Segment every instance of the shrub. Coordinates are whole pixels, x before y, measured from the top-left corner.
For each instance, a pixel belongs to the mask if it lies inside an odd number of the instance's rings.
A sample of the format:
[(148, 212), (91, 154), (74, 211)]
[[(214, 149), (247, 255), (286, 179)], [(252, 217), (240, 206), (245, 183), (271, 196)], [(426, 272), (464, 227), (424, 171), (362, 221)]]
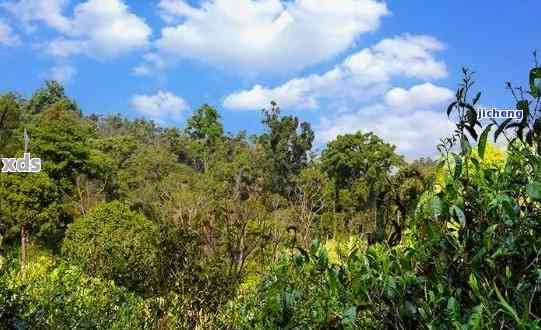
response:
[(142, 293), (156, 293), (159, 282), (160, 262), (157, 240), (158, 238), (157, 227), (141, 215), (132, 211), (125, 205), (119, 202), (112, 202), (96, 208), (70, 225), (67, 231), (62, 250), (63, 254), (68, 262), (82, 268), (87, 274), (113, 280), (118, 284)]
[(0, 277), (0, 323), (8, 328), (29, 329), (77, 329), (82, 328), (105, 329), (135, 329), (150, 328), (156, 323), (157, 315), (150, 300), (146, 302), (141, 298), (116, 285), (111, 281), (104, 280), (87, 276), (79, 268), (55, 261), (50, 257), (40, 257), (37, 261), (29, 264), (25, 273), (11, 272)]

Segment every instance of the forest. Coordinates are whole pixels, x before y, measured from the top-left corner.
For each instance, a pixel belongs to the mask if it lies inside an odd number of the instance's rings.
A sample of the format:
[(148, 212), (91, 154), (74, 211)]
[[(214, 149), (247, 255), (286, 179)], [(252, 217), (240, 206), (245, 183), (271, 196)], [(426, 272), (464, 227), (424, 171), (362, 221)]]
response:
[(0, 95), (0, 157), (22, 157), (25, 150), (42, 160), (40, 173), (0, 173), (0, 328), (7, 329), (540, 329), (541, 323), (541, 82), (541, 67), (523, 73), (530, 86), (519, 87), (507, 82), (509, 97), (524, 118), (482, 124), (478, 121), (477, 106), (483, 101), (472, 71), (463, 68), (463, 80), (459, 82), (454, 102), (440, 112), (455, 121), (455, 131), (433, 148), (440, 156), (407, 161), (393, 146), (370, 132), (341, 135), (315, 152), (312, 125), (282, 111), (274, 101), (260, 113), (265, 132), (255, 135), (225, 132), (218, 110), (205, 104), (192, 114), (184, 128), (161, 127), (149, 119), (129, 119), (121, 115), (100, 116), (84, 113), (59, 82), (48, 81), (27, 99), (14, 91)]

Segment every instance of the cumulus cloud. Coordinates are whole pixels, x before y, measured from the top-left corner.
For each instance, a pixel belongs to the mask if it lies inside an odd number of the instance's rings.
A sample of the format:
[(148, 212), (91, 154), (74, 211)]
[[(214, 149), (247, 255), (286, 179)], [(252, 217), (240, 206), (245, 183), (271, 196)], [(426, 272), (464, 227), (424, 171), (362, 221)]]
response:
[[(350, 101), (358, 101), (382, 93), (387, 87), (393, 77), (408, 77), (422, 79), (438, 79), (447, 76), (446, 64), (434, 58), (434, 52), (443, 49), (443, 45), (437, 40), (428, 36), (420, 36), (404, 35), (390, 39), (386, 39), (380, 42), (373, 47), (359, 51), (349, 57), (329, 71), (319, 75), (315, 74), (307, 77), (293, 79), (279, 86), (271, 88), (257, 85), (250, 89), (236, 92), (226, 97), (223, 103), (225, 107), (234, 110), (257, 110), (274, 100), (284, 107), (314, 109), (319, 107), (321, 101), (343, 99)], [(423, 85), (410, 92), (417, 98), (416, 102), (424, 101), (418, 94), (426, 92), (438, 94), (434, 97), (442, 97), (437, 93), (446, 93), (432, 85)], [(391, 94), (389, 101), (395, 101), (401, 91), (397, 90)]]
[(111, 58), (147, 46), (151, 30), (144, 20), (132, 13), (127, 5), (121, 0), (89, 0), (75, 6), (72, 17), (66, 17), (62, 13), (68, 2), (64, 0), (20, 0), (5, 3), (1, 5), (26, 24), (30, 24), (34, 22), (42, 22), (59, 32), (61, 36), (46, 43), (45, 47), (48, 53), (57, 56), (68, 56), (78, 54), (83, 54), (103, 58)]
[(189, 106), (185, 100), (168, 91), (159, 91), (153, 95), (135, 95), (132, 97), (131, 104), (136, 111), (143, 115), (161, 122), (167, 119), (173, 119), (180, 116), (185, 111), (189, 109)]
[(396, 111), (382, 104), (378, 104), (373, 106), (362, 108), (356, 112), (340, 115), (333, 118), (326, 117), (322, 118), (316, 129), (317, 144), (322, 145), (334, 139), (339, 135), (354, 133), (358, 131), (366, 132), (373, 132), (387, 142), (396, 146), (398, 152), (405, 155), (407, 159), (415, 159), (421, 157), (431, 157), (437, 154), (436, 147), (441, 137), (449, 136), (454, 127), (453, 123), (445, 116), (444, 111), (424, 111), (422, 108), (408, 112)]
[(165, 27), (156, 43), (159, 51), (183, 58), (202, 60), (212, 65), (243, 70), (251, 72), (285, 72), (302, 68), (332, 58), (355, 44), (360, 35), (378, 28), (381, 18), (389, 13), (385, 4), (377, 0), (337, 0), (331, 1), (309, 0), (294, 0), (290, 1), (276, 0), (206, 0), (198, 7), (193, 7), (183, 0), (161, 0), (159, 6), (162, 18), (170, 25)]
[(48, 71), (46, 75), (47, 79), (55, 80), (61, 83), (67, 83), (71, 81), (77, 73), (77, 71), (73, 66), (69, 65), (58, 65), (53, 67)]
[(70, 25), (69, 19), (63, 16), (62, 13), (63, 8), (68, 4), (68, 0), (21, 0), (17, 1), (10, 1), (1, 3), (0, 6), (13, 14), (13, 16), (20, 20), (29, 31), (34, 29), (33, 23), (42, 22), (55, 29), (65, 31), (69, 29)]
[(0, 22), (0, 45), (9, 46), (15, 46), (20, 44), (20, 39), (14, 32), (9, 25), (1, 21)]
[(420, 109), (430, 109), (435, 106), (439, 106), (453, 99), (454, 94), (451, 90), (428, 83), (414, 86), (408, 90), (401, 88), (393, 88), (386, 93), (384, 98), (385, 102), (390, 108), (402, 111), (407, 110)]
[(431, 36), (423, 35), (410, 35), (406, 35), (384, 40), (380, 42), (372, 48), (362, 50), (347, 59), (344, 64), (353, 74), (361, 77), (370, 82), (386, 81), (390, 79), (394, 76), (402, 76), (423, 79), (438, 79), (447, 76), (447, 71), (445, 63), (435, 59), (433, 54), (444, 49), (444, 45), (439, 41)]

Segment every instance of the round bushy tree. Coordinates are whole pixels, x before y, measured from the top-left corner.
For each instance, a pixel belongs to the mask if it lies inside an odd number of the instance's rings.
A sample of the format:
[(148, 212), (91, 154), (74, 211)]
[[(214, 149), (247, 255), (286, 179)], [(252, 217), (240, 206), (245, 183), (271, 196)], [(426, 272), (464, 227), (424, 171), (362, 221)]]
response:
[(156, 290), (159, 279), (160, 268), (157, 238), (157, 226), (138, 213), (132, 211), (125, 205), (119, 202), (113, 202), (99, 206), (70, 225), (67, 231), (62, 250), (65, 258), (71, 263), (79, 266), (88, 274), (114, 280), (119, 284), (142, 293), (151, 294)]

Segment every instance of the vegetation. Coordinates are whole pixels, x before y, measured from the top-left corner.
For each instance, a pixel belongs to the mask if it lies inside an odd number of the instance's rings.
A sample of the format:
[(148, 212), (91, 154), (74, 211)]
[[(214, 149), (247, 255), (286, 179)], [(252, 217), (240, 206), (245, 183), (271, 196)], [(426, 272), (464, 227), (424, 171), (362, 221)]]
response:
[[(43, 160), (42, 173), (0, 173), (0, 327), (8, 329), (141, 329), (496, 329), (537, 329), (541, 327), (541, 116), (541, 92), (533, 79), (528, 90), (507, 85), (525, 118), (480, 126), (475, 107), (481, 100), (481, 93), (473, 94), (473, 74), (465, 68), (463, 80), (446, 114), (457, 123), (453, 136), (441, 138), (439, 160), (421, 159), (407, 163), (394, 147), (369, 131), (339, 136), (318, 155), (311, 153), (314, 135), (310, 125), (293, 116), (283, 116), (276, 102), (263, 112), (264, 133), (257, 136), (225, 134), (218, 111), (205, 104), (188, 120), (186, 129), (162, 128), (145, 119), (129, 120), (121, 116), (85, 116), (57, 82), (48, 82), (29, 99), (10, 93), (0, 96), (0, 155), (21, 155), (24, 149), (23, 133), (26, 128), (31, 138), (28, 151)], [(506, 140), (506, 151), (491, 144), (492, 138)]]

